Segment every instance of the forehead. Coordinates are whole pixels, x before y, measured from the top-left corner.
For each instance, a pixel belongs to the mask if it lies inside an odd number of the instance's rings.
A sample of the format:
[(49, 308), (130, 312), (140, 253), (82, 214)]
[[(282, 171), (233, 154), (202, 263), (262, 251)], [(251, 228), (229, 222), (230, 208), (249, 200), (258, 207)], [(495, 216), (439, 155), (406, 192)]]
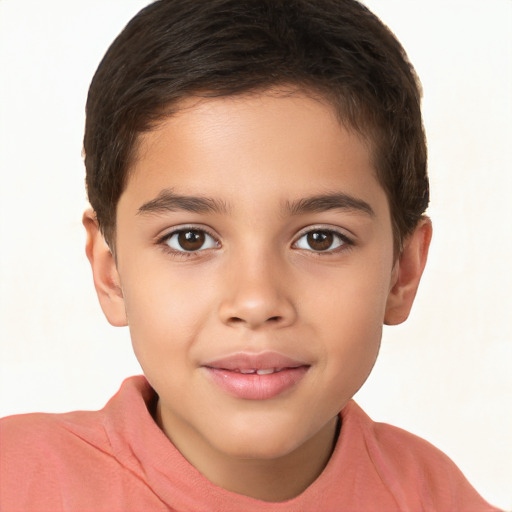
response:
[(132, 166), (124, 196), (128, 196), (141, 202), (151, 200), (164, 189), (177, 188), (180, 194), (199, 195), (219, 198), (227, 204), (241, 204), (258, 200), (264, 205), (271, 196), (282, 203), (308, 195), (335, 192), (366, 196), (366, 200), (373, 200), (372, 195), (384, 193), (376, 180), (369, 144), (354, 130), (349, 130), (341, 124), (334, 108), (320, 98), (297, 92), (285, 94), (281, 92), (269, 91), (263, 93), (213, 98), (189, 98), (180, 104), (177, 113), (165, 119), (152, 131), (140, 136), (137, 154)]

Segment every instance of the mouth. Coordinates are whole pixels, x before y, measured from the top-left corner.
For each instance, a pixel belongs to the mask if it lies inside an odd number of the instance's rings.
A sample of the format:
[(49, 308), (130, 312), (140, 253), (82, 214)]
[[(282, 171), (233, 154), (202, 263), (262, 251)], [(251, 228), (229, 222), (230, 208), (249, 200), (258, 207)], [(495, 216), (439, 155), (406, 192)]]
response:
[(252, 368), (254, 369), (238, 369), (230, 370), (224, 369), (227, 371), (231, 371), (238, 372), (245, 375), (255, 374), (260, 375), (267, 375), (282, 371), (290, 368), (272, 368), (258, 369)]
[(279, 396), (295, 387), (299, 383), (309, 370), (311, 364), (273, 352), (266, 352), (261, 354), (239, 353), (213, 361), (205, 363), (203, 367), (214, 384), (218, 385), (222, 390), (235, 397), (248, 400), (267, 400)]

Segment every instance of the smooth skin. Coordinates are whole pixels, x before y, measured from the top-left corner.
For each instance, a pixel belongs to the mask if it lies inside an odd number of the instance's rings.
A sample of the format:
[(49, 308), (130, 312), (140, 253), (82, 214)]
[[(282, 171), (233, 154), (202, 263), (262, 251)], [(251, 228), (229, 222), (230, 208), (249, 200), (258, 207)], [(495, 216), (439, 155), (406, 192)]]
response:
[[(215, 484), (228, 490), (268, 501), (284, 501), (300, 494), (320, 475), (332, 452), (338, 414), (368, 377), (379, 351), (383, 323), (397, 324), (407, 319), (426, 260), (431, 234), (430, 220), (422, 219), (396, 258), (387, 196), (375, 177), (370, 146), (359, 136), (341, 125), (329, 104), (298, 92), (289, 95), (269, 90), (265, 93), (222, 98), (186, 100), (180, 112), (162, 122), (157, 129), (141, 136), (139, 150), (118, 206), (114, 257), (102, 237), (92, 211), (84, 212), (84, 224), (88, 232), (87, 250), (100, 303), (109, 322), (117, 326), (129, 325), (134, 350), (149, 382), (159, 395), (156, 421), (188, 461)], [(210, 378), (204, 362), (238, 353), (259, 354), (269, 350), (305, 362), (309, 369), (295, 386), (268, 400), (245, 400), (228, 394)]]

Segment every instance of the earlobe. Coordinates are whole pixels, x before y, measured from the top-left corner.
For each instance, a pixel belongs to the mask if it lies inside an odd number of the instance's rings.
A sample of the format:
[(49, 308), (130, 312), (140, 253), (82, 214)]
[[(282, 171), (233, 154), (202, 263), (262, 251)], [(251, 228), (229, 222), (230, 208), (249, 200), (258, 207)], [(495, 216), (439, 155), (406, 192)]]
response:
[(127, 326), (127, 321), (124, 300), (119, 277), (114, 256), (105, 241), (101, 232), (94, 212), (91, 208), (84, 212), (82, 221), (87, 233), (86, 249), (86, 253), (92, 268), (94, 284), (101, 307), (108, 321), (115, 326)]
[(408, 318), (419, 284), (427, 259), (428, 251), (432, 235), (432, 225), (429, 218), (423, 218), (414, 231), (407, 239), (402, 252), (393, 269), (393, 280), (390, 292), (387, 299), (384, 323), (388, 325), (396, 325), (402, 323)]

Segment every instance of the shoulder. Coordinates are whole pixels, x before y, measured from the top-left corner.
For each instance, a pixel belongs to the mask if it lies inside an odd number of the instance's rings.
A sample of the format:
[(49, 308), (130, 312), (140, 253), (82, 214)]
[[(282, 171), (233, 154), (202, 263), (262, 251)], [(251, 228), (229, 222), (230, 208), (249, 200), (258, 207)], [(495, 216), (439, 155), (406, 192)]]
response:
[(11, 480), (14, 484), (17, 479), (22, 477), (28, 481), (32, 475), (39, 481), (50, 478), (54, 475), (58, 475), (65, 471), (70, 471), (73, 466), (77, 466), (77, 462), (93, 456), (94, 452), (105, 452), (110, 450), (110, 444), (105, 430), (101, 428), (102, 412), (73, 412), (64, 414), (28, 414), (8, 417), (0, 420), (0, 431), (1, 453), (0, 470), (3, 483)]
[(77, 411), (59, 414), (37, 413), (10, 416), (0, 419), (0, 439), (2, 447), (2, 459), (11, 458), (22, 455), (24, 460), (35, 458), (39, 459), (46, 454), (58, 454), (65, 458), (78, 451), (100, 451), (106, 453), (113, 451), (118, 443), (115, 437), (132, 417), (136, 418), (147, 412), (146, 401), (151, 399), (152, 391), (144, 377), (138, 376), (126, 379), (118, 392), (114, 395), (103, 409), (96, 411)]
[(0, 505), (1, 510), (59, 510), (63, 488), (70, 482), (85, 482), (88, 474), (94, 475), (89, 461), (98, 462), (97, 454), (104, 449), (108, 450), (108, 441), (98, 428), (92, 427), (98, 413), (77, 412), (65, 414), (30, 414), (8, 417), (0, 420), (0, 480), (1, 484)]
[(366, 449), (374, 467), (381, 479), (397, 497), (401, 501), (411, 506), (412, 500), (417, 499), (425, 510), (447, 510), (486, 511), (496, 510), (486, 502), (471, 485), (457, 466), (447, 455), (424, 439), (402, 429), (385, 423), (373, 422), (353, 401), (350, 405), (350, 414), (355, 417), (364, 437)]
[(139, 416), (146, 412), (144, 398), (150, 395), (150, 388), (142, 378), (126, 380), (121, 389), (101, 411), (78, 411), (62, 414), (29, 414), (6, 417), (0, 421), (0, 510), (58, 510), (62, 502), (73, 503), (74, 509), (104, 510), (98, 504), (111, 503), (113, 489), (123, 489), (123, 495), (129, 496), (135, 490), (145, 486), (138, 472), (135, 476), (137, 466), (133, 459), (126, 430), (138, 432)]
[(424, 439), (398, 427), (386, 423), (374, 422), (353, 400), (348, 406), (347, 414), (363, 435), (369, 454), (375, 464), (398, 470), (409, 475), (411, 471), (429, 471), (435, 469), (436, 474), (445, 471), (456, 474), (457, 476), (461, 475), (460, 471), (447, 455)]
[(131, 419), (147, 414), (146, 401), (150, 399), (152, 391), (144, 377), (138, 376), (126, 379), (119, 390), (103, 409), (96, 411), (77, 411), (60, 414), (38, 413), (10, 416), (0, 420), (0, 438), (2, 446), (2, 461), (8, 460), (11, 465), (33, 463), (43, 460), (46, 465), (57, 458), (63, 463), (68, 460), (76, 460), (76, 456), (94, 457), (94, 452), (100, 452), (104, 455), (115, 452), (120, 443), (118, 437), (123, 441), (122, 430)]
[(85, 440), (96, 445), (104, 446), (109, 443), (105, 433), (100, 427), (102, 418), (101, 411), (90, 412), (86, 411), (77, 411), (72, 413), (58, 414), (34, 413), (7, 417), (0, 420), (0, 438), (2, 445), (2, 459), (22, 454), (24, 455), (24, 459), (31, 454), (40, 458), (42, 453), (50, 451), (54, 454), (56, 449), (64, 451), (82, 446)]

